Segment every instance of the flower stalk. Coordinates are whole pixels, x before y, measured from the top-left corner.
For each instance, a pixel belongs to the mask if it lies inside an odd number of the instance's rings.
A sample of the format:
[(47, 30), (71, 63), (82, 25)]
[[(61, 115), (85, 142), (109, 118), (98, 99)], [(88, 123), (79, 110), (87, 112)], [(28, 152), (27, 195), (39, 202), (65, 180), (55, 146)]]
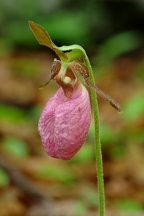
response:
[[(104, 216), (105, 214), (105, 197), (104, 186), (103, 171), (103, 167), (102, 154), (100, 138), (100, 128), (99, 115), (99, 111), (98, 106), (97, 97), (96, 93), (94, 89), (90, 88), (91, 100), (93, 113), (95, 129), (95, 147), (96, 161), (97, 179), (98, 185), (99, 203), (99, 214), (100, 216)], [(89, 79), (92, 84), (95, 85), (95, 81), (92, 68), (89, 61), (88, 57), (86, 55), (86, 62), (89, 72)]]

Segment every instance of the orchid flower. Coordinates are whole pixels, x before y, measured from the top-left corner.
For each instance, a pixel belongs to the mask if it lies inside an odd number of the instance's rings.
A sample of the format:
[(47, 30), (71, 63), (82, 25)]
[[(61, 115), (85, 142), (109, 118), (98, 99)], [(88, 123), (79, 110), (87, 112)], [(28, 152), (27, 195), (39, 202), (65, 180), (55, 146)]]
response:
[[(55, 158), (59, 158), (64, 160), (68, 160), (72, 158), (79, 150), (85, 141), (90, 126), (91, 116), (91, 107), (89, 95), (87, 88), (89, 86), (91, 94), (91, 99), (94, 115), (95, 122), (96, 140), (96, 155), (97, 163), (98, 181), (98, 185), (100, 196), (100, 215), (104, 216), (104, 196), (103, 175), (102, 160), (100, 140), (99, 129), (99, 121), (98, 108), (96, 96), (96, 93), (111, 104), (115, 108), (119, 111), (121, 111), (121, 108), (117, 102), (107, 95), (95, 85), (92, 69), (88, 58), (85, 51), (81, 46), (77, 45), (66, 46), (58, 47), (53, 43), (50, 37), (46, 31), (39, 25), (31, 21), (29, 23), (31, 29), (39, 43), (49, 48), (55, 52), (59, 59), (55, 59), (51, 68), (51, 72), (49, 80), (42, 87), (48, 84), (50, 80), (54, 79), (60, 87), (56, 93), (49, 99), (43, 111), (39, 120), (38, 127), (41, 138), (46, 151), (49, 155)], [(78, 78), (78, 73), (83, 77), (86, 87), (82, 84)]]
[[(74, 75), (71, 69), (67, 63), (62, 63), (61, 68), (58, 73), (54, 78), (61, 87), (59, 89), (54, 95), (53, 97), (49, 99), (41, 115), (39, 122), (39, 130), (42, 140), (44, 146), (46, 151), (49, 155), (53, 157), (62, 159), (67, 160), (71, 159), (81, 147), (85, 140), (87, 135), (90, 124), (91, 114), (91, 110), (89, 96), (87, 89), (82, 85)], [(52, 69), (52, 71), (57, 68), (61, 61), (55, 60)]]

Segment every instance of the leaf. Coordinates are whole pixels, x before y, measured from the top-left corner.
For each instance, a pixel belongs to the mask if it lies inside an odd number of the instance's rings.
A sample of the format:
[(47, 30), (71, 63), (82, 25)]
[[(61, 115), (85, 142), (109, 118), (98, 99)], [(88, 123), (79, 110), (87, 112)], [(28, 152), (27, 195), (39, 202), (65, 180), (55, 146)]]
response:
[(21, 140), (14, 137), (9, 136), (5, 136), (7, 137), (4, 137), (2, 144), (2, 147), (5, 152), (15, 157), (20, 157), (20, 158), (28, 156), (29, 152), (29, 150), (25, 142)]
[(50, 37), (46, 31), (45, 31), (43, 27), (42, 27), (38, 24), (32, 21), (29, 21), (29, 25), (31, 30), (40, 44), (50, 48), (52, 50), (58, 55), (61, 60), (61, 56), (62, 57), (66, 60), (67, 58), (67, 61), (72, 61), (72, 60), (85, 58), (86, 54), (85, 50), (79, 45), (73, 45), (58, 47), (53, 43)]
[(111, 37), (104, 42), (100, 49), (99, 53), (100, 53), (97, 57), (97, 63), (101, 65), (104, 65), (108, 63), (114, 59), (129, 52), (131, 52), (139, 48), (140, 47), (142, 42), (141, 41), (139, 36), (140, 35), (133, 31), (127, 31), (129, 32), (124, 32), (117, 34), (112, 37)]
[(71, 162), (88, 163), (91, 162), (93, 160), (94, 156), (93, 148), (89, 145), (87, 144), (86, 143), (76, 155), (74, 158), (72, 158)]
[(137, 120), (141, 116), (143, 115), (144, 105), (144, 94), (142, 93), (137, 93), (137, 94), (133, 96), (133, 97), (128, 100), (124, 107), (124, 117), (125, 121), (131, 122)]
[(40, 105), (36, 105), (38, 106), (34, 106), (31, 110), (29, 110), (28, 114), (27, 114), (29, 119), (30, 119), (34, 122), (35, 121), (37, 123), (40, 116), (42, 112), (42, 108), (43, 109)]
[[(108, 145), (117, 141), (117, 137), (118, 135), (117, 131), (114, 130), (114, 129), (103, 123), (101, 125), (100, 135), (102, 144), (102, 147), (104, 147)], [(88, 135), (89, 140), (92, 141), (94, 138), (95, 140), (94, 134), (95, 132), (94, 123), (92, 123), (89, 130)]]
[(40, 44), (44, 46), (48, 47), (54, 51), (60, 58), (61, 56), (67, 59), (67, 55), (58, 48), (52, 41), (50, 37), (46, 31), (45, 31), (43, 27), (42, 27), (38, 24), (32, 21), (29, 21), (29, 25), (31, 30)]
[(0, 117), (1, 121), (20, 122), (25, 120), (26, 118), (26, 112), (21, 109), (18, 108), (14, 106), (5, 104), (0, 104)]

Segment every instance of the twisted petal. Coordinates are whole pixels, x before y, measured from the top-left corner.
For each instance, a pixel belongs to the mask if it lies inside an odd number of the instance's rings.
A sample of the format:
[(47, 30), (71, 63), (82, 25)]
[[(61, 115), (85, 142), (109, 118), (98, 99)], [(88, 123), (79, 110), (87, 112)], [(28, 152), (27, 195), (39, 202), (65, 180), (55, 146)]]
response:
[(77, 88), (74, 89), (72, 94), (69, 98), (65, 96), (62, 88), (59, 89), (52, 98), (48, 101), (40, 118), (39, 123), (39, 130), (42, 140), (44, 146), (46, 151), (49, 155), (53, 157), (62, 159), (67, 160), (71, 159), (81, 147), (85, 140), (87, 135), (90, 124), (91, 116), (91, 111), (88, 90), (80, 83)]

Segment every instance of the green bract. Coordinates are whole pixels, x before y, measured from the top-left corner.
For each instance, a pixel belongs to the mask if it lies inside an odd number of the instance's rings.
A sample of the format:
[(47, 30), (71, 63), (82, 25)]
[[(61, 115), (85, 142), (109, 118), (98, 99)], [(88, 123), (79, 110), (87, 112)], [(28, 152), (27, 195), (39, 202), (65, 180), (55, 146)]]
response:
[(40, 44), (49, 48), (55, 52), (59, 58), (60, 60), (68, 62), (75, 60), (80, 59), (84, 60), (86, 64), (85, 58), (86, 60), (87, 58), (87, 56), (85, 50), (79, 45), (75, 45), (63, 46), (59, 47), (54, 44), (51, 39), (48, 33), (38, 24), (32, 21), (29, 21), (30, 28), (38, 41)]

